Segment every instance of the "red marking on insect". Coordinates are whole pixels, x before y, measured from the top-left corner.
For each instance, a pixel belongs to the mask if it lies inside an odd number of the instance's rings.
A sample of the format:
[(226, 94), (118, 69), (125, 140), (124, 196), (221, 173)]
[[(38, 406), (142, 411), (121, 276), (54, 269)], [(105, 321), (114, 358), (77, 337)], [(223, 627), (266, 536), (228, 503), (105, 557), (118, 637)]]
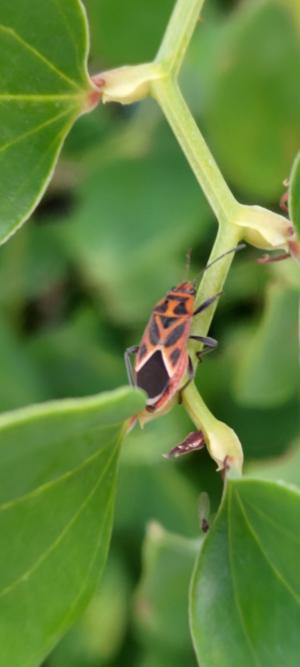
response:
[[(193, 316), (199, 313), (214, 302), (219, 294), (209, 299), (194, 310), (196, 290), (192, 282), (186, 281), (169, 291), (154, 307), (149, 321), (144, 332), (140, 345), (128, 349), (125, 354), (125, 359), (130, 383), (144, 390), (147, 395), (146, 409), (139, 417), (140, 422), (143, 423), (159, 412), (160, 413), (171, 407), (173, 398), (184, 385), (184, 380), (187, 372), (190, 381), (194, 374), (192, 363), (188, 353), (187, 347)], [(204, 344), (206, 350), (215, 348), (217, 343), (213, 338), (196, 336), (193, 338)], [(132, 368), (129, 356), (132, 352), (136, 355), (135, 362)]]
[[(151, 316), (143, 334), (140, 345), (128, 348), (125, 353), (125, 362), (130, 384), (144, 390), (147, 396), (145, 410), (131, 421), (132, 427), (138, 419), (141, 424), (157, 415), (165, 412), (171, 408), (176, 397), (194, 377), (194, 370), (187, 346), (190, 338), (201, 343), (203, 347), (197, 356), (201, 357), (207, 352), (217, 347), (217, 341), (207, 336), (190, 335), (192, 318), (207, 308), (219, 297), (220, 293), (214, 295), (195, 308), (196, 289), (193, 283), (189, 281), (185, 281), (173, 288), (154, 306)], [(244, 244), (240, 244), (211, 262), (206, 269), (227, 254), (245, 248)], [(133, 367), (130, 360), (130, 354), (135, 354), (135, 359)]]

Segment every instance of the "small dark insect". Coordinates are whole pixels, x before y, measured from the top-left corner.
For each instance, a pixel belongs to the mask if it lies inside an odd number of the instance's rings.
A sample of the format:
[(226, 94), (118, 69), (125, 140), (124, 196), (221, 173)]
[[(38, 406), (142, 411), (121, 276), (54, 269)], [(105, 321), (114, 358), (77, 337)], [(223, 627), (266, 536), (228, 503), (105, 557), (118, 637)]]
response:
[[(190, 335), (190, 331), (193, 317), (207, 308), (219, 297), (221, 292), (210, 297), (194, 310), (196, 290), (194, 284), (189, 281), (185, 281), (173, 288), (155, 305), (139, 346), (132, 346), (125, 351), (125, 362), (130, 384), (144, 390), (147, 395), (146, 407), (142, 414), (138, 416), (141, 424), (157, 414), (164, 412), (171, 407), (173, 399), (178, 391), (182, 391), (185, 387), (194, 377), (194, 370), (191, 358), (188, 353), (187, 344), (189, 339), (197, 340), (204, 346), (198, 354), (199, 358), (209, 351), (215, 349), (218, 342), (211, 337)], [(241, 244), (228, 252), (234, 252), (245, 246)], [(130, 354), (136, 354), (133, 367), (130, 358)], [(220, 259), (224, 254), (209, 265)]]

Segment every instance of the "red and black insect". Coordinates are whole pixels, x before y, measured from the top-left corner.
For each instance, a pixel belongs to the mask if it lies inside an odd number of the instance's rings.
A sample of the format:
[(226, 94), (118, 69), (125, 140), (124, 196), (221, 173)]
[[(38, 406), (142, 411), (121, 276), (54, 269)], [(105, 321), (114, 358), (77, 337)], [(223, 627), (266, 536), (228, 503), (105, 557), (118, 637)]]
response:
[[(194, 371), (191, 358), (188, 353), (187, 345), (189, 339), (197, 340), (202, 344), (202, 348), (198, 355), (199, 359), (206, 353), (216, 348), (217, 340), (207, 336), (190, 335), (190, 331), (193, 317), (209, 307), (220, 295), (219, 293), (209, 298), (194, 310), (196, 288), (192, 282), (186, 281), (173, 288), (155, 306), (143, 335), (140, 345), (129, 347), (125, 353), (125, 362), (130, 384), (144, 390), (148, 396), (144, 413), (139, 416), (141, 423), (155, 413), (162, 412), (170, 407), (173, 398), (178, 391), (182, 391), (194, 377)], [(245, 246), (241, 244), (228, 252), (234, 252)], [(136, 354), (133, 367), (130, 358), (130, 354)], [(207, 268), (224, 256), (224, 254), (206, 267)]]
[[(196, 290), (192, 282), (183, 282), (168, 292), (163, 299), (156, 304), (143, 335), (140, 345), (128, 348), (125, 353), (126, 366), (130, 383), (144, 390), (147, 395), (146, 411), (150, 413), (162, 411), (181, 387), (184, 376), (188, 373), (188, 382), (192, 379), (194, 374), (192, 362), (187, 350), (187, 344), (189, 337), (204, 344), (204, 348), (198, 355), (202, 355), (207, 351), (216, 347), (217, 343), (212, 337), (190, 336), (192, 317), (201, 312), (215, 301), (219, 294), (210, 298), (194, 310), (194, 305)], [(129, 354), (136, 354), (134, 367), (131, 366)]]

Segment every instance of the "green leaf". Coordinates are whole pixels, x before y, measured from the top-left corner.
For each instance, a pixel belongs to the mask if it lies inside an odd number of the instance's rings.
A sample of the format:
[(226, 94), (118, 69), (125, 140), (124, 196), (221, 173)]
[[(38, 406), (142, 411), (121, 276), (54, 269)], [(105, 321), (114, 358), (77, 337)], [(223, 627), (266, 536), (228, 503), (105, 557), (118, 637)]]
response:
[(10, 665), (17, 667), (38, 667), (44, 657), (83, 610), (95, 588), (106, 558), (111, 531), (117, 463), (124, 420), (141, 409), (144, 403), (142, 395), (128, 387), (114, 392), (85, 399), (54, 402), (5, 414), (0, 417), (1, 485), (0, 528), (3, 537), (0, 559), (0, 620), (1, 666)]
[(31, 403), (40, 401), (48, 398), (42, 377), (37, 364), (30, 354), (29, 356), (24, 348), (20, 338), (9, 324), (7, 320), (0, 315), (0, 365), (1, 369), (0, 380), (0, 400), (1, 412), (15, 409), (27, 405)]
[(188, 624), (188, 591), (190, 579), (197, 552), (199, 548), (199, 539), (189, 539), (167, 532), (157, 523), (152, 522), (148, 528), (143, 551), (143, 571), (136, 597), (136, 622), (140, 637), (145, 646), (149, 648), (154, 646), (165, 653), (171, 665), (171, 658), (181, 660), (181, 665), (194, 665), (193, 653)]
[(144, 538), (145, 526), (150, 520), (156, 520), (172, 531), (178, 531), (185, 536), (194, 536), (198, 529), (197, 500), (199, 493), (199, 479), (200, 471), (197, 477), (197, 488), (193, 486), (190, 480), (183, 473), (179, 461), (168, 461), (163, 458), (162, 454), (167, 452), (179, 441), (185, 437), (189, 423), (175, 406), (172, 411), (167, 415), (150, 423), (142, 430), (137, 426), (129, 436), (126, 442), (126, 447), (122, 450), (116, 507), (116, 529), (125, 534), (131, 534), (131, 540), (139, 541)]
[(289, 187), (289, 211), (290, 217), (294, 224), (297, 231), (299, 237), (300, 235), (300, 151), (296, 157), (294, 161), (290, 178)]
[[(77, 207), (68, 219), (68, 224), (61, 226), (61, 233), (71, 260), (79, 265), (85, 280), (104, 297), (109, 316), (128, 325), (134, 323), (144, 324), (155, 302), (167, 289), (184, 275), (184, 256), (186, 249), (202, 239), (206, 233), (209, 219), (208, 209), (196, 183), (190, 177), (188, 167), (178, 151), (167, 150), (163, 135), (159, 134), (147, 155), (101, 163), (94, 167), (80, 189)], [(164, 266), (164, 272), (153, 271), (153, 266)]]
[(90, 21), (92, 37), (92, 55), (95, 60), (107, 63), (108, 67), (118, 66), (126, 61), (132, 63), (146, 62), (153, 59), (158, 48), (160, 40), (173, 7), (173, 0), (154, 0), (149, 4), (148, 0), (132, 0), (128, 3), (120, 0), (84, 0)]
[[(210, 355), (200, 368), (197, 377), (198, 386), (205, 400), (214, 407), (214, 411), (218, 418), (230, 424), (238, 435), (243, 444), (246, 460), (253, 459), (271, 457), (282, 454), (289, 447), (300, 431), (300, 421), (299, 398), (297, 389), (289, 401), (272, 405), (251, 406), (241, 402), (236, 390), (236, 380), (253, 335), (253, 323), (248, 324), (241, 320), (231, 319), (231, 326), (226, 329), (224, 318), (220, 312), (219, 321), (220, 341), (222, 338), (222, 352)], [(276, 355), (282, 353), (273, 345), (273, 363), (276, 368)], [(249, 308), (249, 302), (247, 297), (245, 308)], [(257, 292), (254, 292), (252, 298), (257, 298)], [(289, 262), (280, 263), (287, 266)]]
[(111, 334), (106, 322), (102, 322), (93, 309), (86, 307), (77, 309), (66, 321), (55, 327), (44, 328), (31, 338), (27, 346), (27, 350), (38, 366), (42, 375), (47, 381), (49, 392), (46, 398), (64, 398), (69, 395), (76, 396), (82, 396), (92, 394), (98, 391), (110, 389), (123, 383), (126, 379), (126, 375), (121, 346), (118, 355), (118, 349), (111, 339)]
[(299, 355), (298, 332), (298, 309), (299, 295), (296, 290), (289, 289), (284, 285), (274, 283), (267, 289), (265, 310), (261, 321), (254, 332), (249, 333), (249, 338), (244, 341), (245, 354), (240, 354), (235, 381), (235, 394), (238, 401), (246, 405), (262, 407), (275, 405), (284, 403), (294, 395), (299, 384), (299, 376), (298, 359)]
[(215, 71), (211, 76), (209, 94), (205, 110), (205, 123), (208, 130), (208, 141), (212, 146), (229, 179), (237, 189), (252, 197), (258, 197), (267, 203), (278, 200), (282, 192), (282, 182), (289, 174), (291, 162), (300, 145), (300, 123), (299, 119), (300, 91), (298, 80), (300, 57), (299, 30), (294, 17), (284, 2), (280, 3), (276, 0), (253, 1), (240, 3), (237, 11), (232, 13), (231, 18), (225, 22), (223, 32), (219, 31), (214, 57)]
[(86, 67), (88, 51), (88, 36), (86, 19), (80, 0), (69, 2), (62, 0), (51, 0), (42, 6), (39, 0), (32, 0), (29, 7), (27, 0), (2, 0), (0, 8), (0, 120), (1, 132), (0, 157), (0, 243), (5, 241), (28, 217), (39, 201), (52, 175), (57, 158), (65, 138), (78, 115), (87, 110), (89, 93), (91, 89)]
[(60, 242), (57, 237), (55, 225), (41, 226), (30, 221), (11, 240), (0, 248), (0, 304), (14, 310), (14, 314), (28, 302), (48, 294), (58, 286), (63, 284), (67, 277), (67, 260), (64, 255)]
[(118, 654), (125, 633), (129, 615), (128, 610), (129, 585), (128, 576), (122, 560), (110, 554), (100, 586), (80, 619), (70, 630), (47, 660), (48, 667), (99, 667), (105, 664), (111, 664), (112, 659)]
[(244, 479), (229, 482), (221, 508), (200, 552), (193, 578), (191, 592), (191, 626), (195, 649), (201, 667), (242, 665), (246, 667), (265, 665), (293, 667), (298, 664), (300, 645), (299, 631), (300, 615), (299, 542), (300, 493), (295, 489), (280, 484)]
[(292, 444), (288, 452), (284, 456), (275, 458), (267, 461), (255, 462), (246, 466), (247, 476), (254, 478), (278, 481), (278, 480), (290, 483), (300, 487), (300, 441), (298, 437), (296, 442)]

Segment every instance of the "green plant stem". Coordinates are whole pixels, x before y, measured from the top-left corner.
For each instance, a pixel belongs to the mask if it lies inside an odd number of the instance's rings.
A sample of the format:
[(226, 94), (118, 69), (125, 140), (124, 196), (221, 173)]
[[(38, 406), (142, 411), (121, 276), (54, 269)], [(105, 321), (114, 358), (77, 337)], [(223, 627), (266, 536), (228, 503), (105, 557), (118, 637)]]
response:
[[(229, 271), (234, 258), (234, 251), (221, 259), (210, 268), (203, 272), (203, 276), (198, 289), (195, 304), (196, 309), (203, 301), (222, 291)], [(208, 264), (224, 253), (236, 247), (240, 241), (241, 233), (238, 227), (233, 225), (220, 225), (218, 231), (208, 262)], [(207, 335), (214, 313), (217, 307), (217, 301), (193, 319), (192, 334), (200, 333), (198, 335)]]
[(226, 183), (187, 105), (176, 82), (166, 77), (151, 82), (151, 91), (161, 108), (173, 131), (192, 169), (216, 216), (220, 223), (230, 223), (237, 214), (238, 204)]
[[(209, 260), (211, 262), (224, 253), (236, 247), (242, 236), (242, 229), (237, 225), (232, 223), (239, 213), (240, 205), (235, 199), (223, 177), (205, 141), (182, 96), (177, 84), (173, 79), (167, 77), (151, 82), (151, 89), (153, 95), (162, 109), (187, 159), (219, 222), (219, 230)], [(204, 273), (196, 296), (195, 307), (207, 299), (223, 290), (225, 281), (234, 257), (234, 252), (222, 258)], [(190, 383), (183, 392), (183, 403), (197, 429), (202, 430), (206, 433), (206, 443), (210, 442), (208, 429), (213, 425), (212, 431), (217, 429), (217, 422), (203, 401), (194, 384)], [(203, 336), (207, 335), (217, 305), (217, 301), (193, 319), (192, 334)], [(238, 452), (239, 460), (238, 467), (241, 467), (242, 455), (238, 441), (232, 431), (228, 429), (230, 445), (228, 451)], [(196, 350), (202, 349), (199, 343), (191, 342), (189, 347), (194, 369), (197, 364)], [(223, 440), (224, 434), (225, 425), (221, 425)]]
[(155, 61), (166, 65), (169, 70), (173, 75), (177, 74), (182, 63), (193, 33), (200, 15), (201, 10), (205, 0), (177, 0), (159, 49), (156, 59)]
[[(176, 83), (166, 78), (151, 83), (152, 92), (161, 107), (197, 178), (219, 222), (219, 230), (209, 260), (213, 260), (220, 255), (235, 247), (243, 235), (237, 225), (231, 224), (240, 207), (226, 183), (203, 137), (186, 104)], [(225, 257), (204, 273), (196, 298), (196, 307), (203, 301), (222, 290), (233, 259), (233, 254)], [(206, 335), (208, 331), (217, 303), (215, 303), (195, 319), (192, 334)], [(195, 348), (194, 344), (190, 347)]]
[(199, 393), (193, 381), (188, 386), (184, 392), (184, 399), (183, 401), (186, 409), (190, 417), (198, 430), (203, 430), (203, 424), (211, 419), (212, 415), (211, 414)]

